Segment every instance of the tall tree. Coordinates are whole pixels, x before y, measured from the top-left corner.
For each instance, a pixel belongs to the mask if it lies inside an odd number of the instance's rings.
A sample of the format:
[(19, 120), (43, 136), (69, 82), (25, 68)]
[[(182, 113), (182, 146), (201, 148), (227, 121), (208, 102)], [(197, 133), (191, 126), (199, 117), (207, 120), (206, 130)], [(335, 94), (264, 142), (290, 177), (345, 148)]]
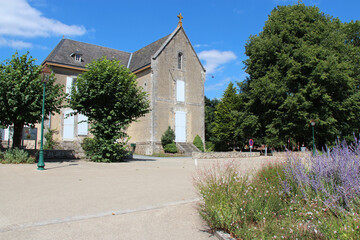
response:
[(215, 136), (213, 131), (215, 118), (215, 110), (217, 105), (219, 104), (220, 100), (215, 98), (214, 99), (210, 99), (205, 96), (205, 140), (206, 142), (210, 142), (209, 144), (218, 142)]
[(126, 129), (130, 123), (149, 112), (149, 102), (146, 94), (141, 87), (137, 86), (136, 76), (133, 74), (118, 61), (103, 58), (94, 61), (87, 65), (87, 71), (79, 76), (73, 88), (70, 103), (71, 107), (76, 111), (87, 116), (91, 126), (90, 131), (94, 136), (94, 154), (92, 159), (95, 161), (103, 161), (107, 162), (120, 161), (123, 159), (126, 153), (126, 143), (125, 139), (127, 138)]
[[(248, 58), (245, 62), (247, 72), (250, 76), (245, 83), (246, 87), (244, 93), (247, 99), (246, 111), (256, 116), (260, 128), (257, 134), (263, 143), (275, 146), (285, 145), (289, 138), (296, 142), (308, 144), (311, 139), (310, 119), (316, 119), (316, 142), (319, 147), (332, 143), (338, 135), (348, 136), (351, 132), (360, 130), (354, 120), (359, 117), (359, 79), (358, 75), (354, 74), (357, 69), (354, 53), (357, 42), (354, 40), (359, 32), (357, 26), (348, 27), (348, 32), (344, 32), (344, 26), (340, 21), (322, 13), (317, 7), (309, 7), (301, 3), (291, 6), (280, 6), (273, 10), (261, 33), (250, 38), (246, 45), (246, 54)], [(352, 44), (346, 43), (348, 39), (353, 39)]]
[[(12, 57), (12, 59), (4, 61), (0, 66), (0, 124), (2, 127), (6, 127), (10, 125), (14, 125), (13, 147), (20, 147), (21, 143), (22, 133), (24, 125), (33, 125), (40, 122), (42, 117), (43, 84), (40, 77), (42, 67), (35, 64), (35, 60), (28, 53), (21, 56), (20, 57), (17, 52)], [(54, 84), (55, 80), (54, 75), (52, 74), (46, 86), (45, 111), (47, 113), (59, 112), (62, 103), (64, 98), (64, 93), (60, 84)]]
[(226, 150), (235, 149), (238, 145), (238, 141), (235, 133), (236, 133), (237, 124), (236, 113), (239, 104), (237, 92), (236, 88), (233, 83), (230, 83), (226, 89), (220, 102), (216, 107), (213, 132), (218, 141), (218, 145), (216, 146), (216, 150)]

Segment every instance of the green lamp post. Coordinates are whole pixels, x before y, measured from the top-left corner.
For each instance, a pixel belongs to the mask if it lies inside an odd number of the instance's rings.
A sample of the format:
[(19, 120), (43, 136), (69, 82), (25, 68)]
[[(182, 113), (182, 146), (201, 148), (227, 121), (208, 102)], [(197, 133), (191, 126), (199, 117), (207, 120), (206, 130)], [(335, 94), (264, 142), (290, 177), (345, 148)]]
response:
[(44, 170), (45, 165), (44, 161), (43, 142), (43, 136), (44, 124), (45, 106), (45, 96), (46, 84), (49, 80), (51, 72), (51, 70), (45, 65), (42, 70), (41, 77), (43, 84), (43, 92), (42, 111), (41, 132), (41, 140), (39, 156), (38, 165), (37, 163), (38, 168), (36, 169), (40, 170)]
[(313, 145), (313, 156), (315, 156), (315, 143), (314, 134), (315, 120), (311, 120), (310, 122), (311, 128), (312, 126), (312, 131)]

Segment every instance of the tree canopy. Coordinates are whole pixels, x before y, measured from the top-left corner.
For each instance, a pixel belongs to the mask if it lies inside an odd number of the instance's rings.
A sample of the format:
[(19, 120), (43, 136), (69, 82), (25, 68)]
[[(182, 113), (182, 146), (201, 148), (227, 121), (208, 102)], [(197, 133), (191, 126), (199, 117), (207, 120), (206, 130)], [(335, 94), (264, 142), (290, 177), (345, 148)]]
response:
[(359, 93), (359, 22), (342, 23), (337, 19), (323, 13), (316, 7), (310, 7), (300, 3), (292, 6), (279, 6), (272, 11), (262, 31), (257, 35), (251, 36), (245, 47), (248, 58), (245, 62), (246, 72), (250, 75), (241, 86), (241, 91), (245, 100), (245, 110), (248, 115), (253, 115), (259, 126), (254, 134), (262, 143), (278, 147), (285, 145), (290, 140), (295, 143), (308, 144), (311, 140), (310, 120), (314, 119), (316, 123), (316, 144), (321, 147), (327, 144), (332, 144), (337, 137), (350, 137), (354, 132), (359, 134), (359, 124), (358, 120), (360, 116)]
[[(0, 124), (2, 127), (6, 127), (10, 125), (14, 125), (13, 147), (20, 147), (21, 142), (22, 132), (24, 125), (33, 125), (40, 122), (42, 117), (42, 112), (43, 84), (40, 75), (42, 67), (35, 64), (35, 60), (28, 53), (21, 56), (20, 57), (17, 52), (12, 57), (12, 59), (4, 61), (0, 66)], [(54, 84), (55, 80), (54, 74), (52, 74), (46, 86), (45, 109), (45, 113), (50, 113), (59, 112), (62, 103), (64, 98), (63, 86), (59, 84)]]
[(86, 115), (90, 124), (90, 131), (94, 136), (94, 145), (95, 153), (92, 160), (99, 161), (105, 161), (109, 162), (122, 160), (126, 153), (126, 139), (127, 137), (126, 130), (130, 123), (149, 112), (149, 102), (146, 94), (141, 87), (137, 86), (136, 76), (130, 72), (130, 70), (121, 65), (119, 61), (103, 58), (94, 61), (87, 65), (87, 71), (78, 76), (71, 93), (70, 107), (78, 113)]
[[(360, 133), (360, 34), (360, 21), (345, 23), (322, 12), (317, 7), (309, 6), (300, 3), (289, 6), (279, 6), (272, 11), (261, 32), (257, 35), (251, 36), (247, 42), (245, 48), (248, 59), (244, 61), (245, 69), (249, 76), (236, 87), (230, 83), (215, 111), (214, 127), (209, 135), (216, 136), (212, 141), (226, 143), (227, 149), (237, 147), (242, 148), (251, 137), (257, 145), (267, 145), (271, 147), (280, 148), (284, 146), (294, 147), (305, 146), (312, 147), (312, 134), (310, 121), (315, 119), (315, 142), (318, 148), (333, 144), (337, 138), (352, 140), (355, 134)], [(217, 151), (225, 148), (216, 148)]]

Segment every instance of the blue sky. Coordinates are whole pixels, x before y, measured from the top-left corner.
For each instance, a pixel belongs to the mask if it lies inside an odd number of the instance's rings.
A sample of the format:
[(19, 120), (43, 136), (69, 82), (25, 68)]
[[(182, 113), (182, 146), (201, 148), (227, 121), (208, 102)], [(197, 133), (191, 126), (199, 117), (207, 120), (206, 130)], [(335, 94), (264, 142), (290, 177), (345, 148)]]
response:
[[(38, 59), (37, 63), (40, 64), (61, 39), (64, 34), (66, 38), (85, 42), (129, 52), (133, 52), (170, 33), (176, 28), (178, 20), (177, 15), (181, 12), (183, 16), (183, 26), (189, 38), (207, 71), (207, 79), (205, 83), (205, 95), (210, 98), (220, 98), (229, 82), (239, 82), (244, 80), (246, 76), (243, 62), (246, 58), (244, 46), (250, 35), (258, 34), (262, 29), (272, 9), (279, 5), (289, 5), (298, 2), (293, 0), (186, 0), (172, 1), (166, 0), (138, 1), (106, 0), (98, 1), (86, 0), (0, 0), (0, 62), (10, 58), (17, 49), (21, 55), (29, 51), (31, 56)], [(303, 0), (306, 5), (316, 5), (323, 12), (346, 22), (359, 19), (360, 0)]]

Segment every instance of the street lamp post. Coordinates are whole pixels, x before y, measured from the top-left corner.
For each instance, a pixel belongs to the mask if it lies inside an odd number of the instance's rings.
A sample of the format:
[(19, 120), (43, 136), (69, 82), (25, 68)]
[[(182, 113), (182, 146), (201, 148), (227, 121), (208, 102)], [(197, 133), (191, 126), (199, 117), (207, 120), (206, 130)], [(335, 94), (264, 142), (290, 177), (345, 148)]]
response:
[(315, 156), (315, 145), (314, 134), (315, 120), (311, 120), (310, 123), (312, 128), (312, 132), (313, 144), (313, 156)]
[(51, 74), (51, 70), (46, 66), (42, 69), (41, 77), (43, 84), (43, 92), (42, 111), (41, 132), (41, 140), (39, 156), (38, 165), (37, 163), (38, 168), (36, 169), (41, 170), (46, 170), (44, 169), (45, 165), (44, 161), (43, 142), (43, 134), (44, 124), (45, 106), (45, 96), (46, 84), (49, 80), (50, 74)]

